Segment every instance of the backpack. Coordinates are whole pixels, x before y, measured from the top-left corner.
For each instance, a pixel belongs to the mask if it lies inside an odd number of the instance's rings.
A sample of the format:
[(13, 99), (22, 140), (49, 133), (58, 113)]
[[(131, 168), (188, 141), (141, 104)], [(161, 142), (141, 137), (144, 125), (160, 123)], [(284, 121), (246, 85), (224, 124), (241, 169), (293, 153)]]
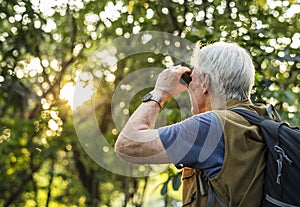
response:
[(262, 204), (263, 207), (300, 207), (300, 130), (296, 127), (292, 127), (282, 121), (278, 113), (272, 104), (267, 109), (270, 119), (267, 119), (249, 110), (242, 108), (230, 109), (242, 116), (251, 123), (257, 125), (260, 129), (261, 134), (265, 141), (268, 149), (267, 156), (264, 190), (264, 194)]

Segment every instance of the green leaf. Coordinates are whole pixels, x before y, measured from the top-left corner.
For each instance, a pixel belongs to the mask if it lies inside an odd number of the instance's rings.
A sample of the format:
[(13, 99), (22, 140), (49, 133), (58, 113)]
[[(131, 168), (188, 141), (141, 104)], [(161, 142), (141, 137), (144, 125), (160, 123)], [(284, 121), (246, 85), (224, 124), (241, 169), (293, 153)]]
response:
[(295, 98), (293, 97), (295, 97), (294, 93), (293, 93), (289, 90), (285, 90), (284, 93), (284, 95), (286, 99), (285, 100), (290, 104), (292, 104), (294, 102)]
[(178, 174), (174, 176), (172, 182), (172, 186), (174, 190), (178, 190), (181, 184), (181, 175), (183, 174), (179, 173)]
[(170, 180), (169, 178), (163, 185), (162, 189), (161, 190), (161, 195), (165, 195), (167, 193), (168, 189), (168, 184)]

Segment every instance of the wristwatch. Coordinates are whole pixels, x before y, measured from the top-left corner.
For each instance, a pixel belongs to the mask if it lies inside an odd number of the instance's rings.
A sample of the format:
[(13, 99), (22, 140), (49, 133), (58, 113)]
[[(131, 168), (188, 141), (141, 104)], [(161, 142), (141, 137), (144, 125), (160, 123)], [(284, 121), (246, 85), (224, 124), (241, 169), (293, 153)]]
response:
[(142, 99), (142, 102), (154, 101), (154, 102), (158, 103), (158, 104), (161, 110), (162, 108), (161, 103), (161, 99), (160, 98), (155, 96), (150, 93), (146, 94)]

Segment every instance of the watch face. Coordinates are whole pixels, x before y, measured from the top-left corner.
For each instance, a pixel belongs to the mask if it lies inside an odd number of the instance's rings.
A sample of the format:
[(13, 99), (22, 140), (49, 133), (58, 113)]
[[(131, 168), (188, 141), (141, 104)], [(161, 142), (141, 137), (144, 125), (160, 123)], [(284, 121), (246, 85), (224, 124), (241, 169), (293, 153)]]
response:
[(149, 101), (152, 96), (149, 92), (148, 94), (145, 95), (142, 99), (143, 102), (148, 101)]

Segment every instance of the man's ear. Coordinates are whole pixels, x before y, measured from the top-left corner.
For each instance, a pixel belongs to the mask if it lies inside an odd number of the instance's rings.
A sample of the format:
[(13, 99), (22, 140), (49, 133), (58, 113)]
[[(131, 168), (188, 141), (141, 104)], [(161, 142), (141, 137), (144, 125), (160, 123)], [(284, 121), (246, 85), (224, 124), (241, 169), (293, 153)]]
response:
[(210, 82), (210, 77), (207, 73), (203, 73), (202, 82), (203, 93), (205, 94), (208, 93)]

